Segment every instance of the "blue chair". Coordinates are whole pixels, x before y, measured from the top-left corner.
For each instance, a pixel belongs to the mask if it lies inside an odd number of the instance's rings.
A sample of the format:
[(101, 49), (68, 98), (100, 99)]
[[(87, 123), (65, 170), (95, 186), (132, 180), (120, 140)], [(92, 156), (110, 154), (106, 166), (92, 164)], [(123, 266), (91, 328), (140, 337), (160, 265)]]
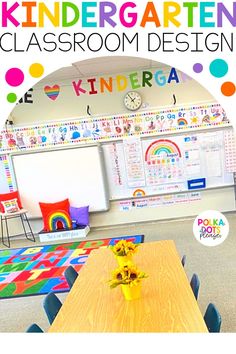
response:
[(183, 256), (181, 260), (182, 265), (184, 268), (186, 261), (186, 255), (183, 255)]
[(220, 332), (221, 324), (222, 321), (221, 316), (218, 310), (214, 304), (210, 303), (207, 308), (204, 316), (204, 320), (208, 329), (209, 332), (212, 333), (218, 333)]
[(29, 333), (44, 333), (44, 331), (35, 323), (31, 324), (27, 329), (26, 332)]
[(65, 270), (64, 275), (66, 279), (70, 289), (71, 289), (75, 281), (78, 276), (78, 274), (76, 270), (71, 266), (70, 266)]
[(191, 277), (190, 285), (194, 294), (194, 295), (197, 301), (198, 297), (199, 289), (200, 285), (200, 281), (198, 276), (196, 275), (198, 274), (193, 274), (192, 279)]
[(52, 324), (60, 309), (62, 305), (62, 304), (58, 297), (52, 292), (48, 294), (47, 294), (45, 298), (44, 297), (43, 306), (49, 321), (50, 325)]

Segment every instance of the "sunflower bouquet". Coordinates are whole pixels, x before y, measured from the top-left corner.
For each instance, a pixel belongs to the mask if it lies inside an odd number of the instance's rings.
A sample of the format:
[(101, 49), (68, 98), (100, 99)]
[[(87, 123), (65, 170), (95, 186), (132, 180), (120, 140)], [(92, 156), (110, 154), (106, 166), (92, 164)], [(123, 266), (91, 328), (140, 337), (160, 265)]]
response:
[(137, 250), (137, 248), (138, 244), (135, 244), (131, 242), (129, 242), (125, 240), (121, 240), (114, 245), (115, 246), (110, 246), (110, 247), (112, 251), (115, 255), (120, 257), (121, 256), (132, 256)]
[(112, 272), (112, 278), (113, 279), (109, 280), (110, 288), (114, 288), (118, 286), (119, 285), (128, 285), (131, 287), (138, 285), (141, 281), (142, 279), (148, 277), (146, 276), (148, 275), (143, 272), (139, 271), (135, 265), (129, 262), (125, 265), (116, 269)]

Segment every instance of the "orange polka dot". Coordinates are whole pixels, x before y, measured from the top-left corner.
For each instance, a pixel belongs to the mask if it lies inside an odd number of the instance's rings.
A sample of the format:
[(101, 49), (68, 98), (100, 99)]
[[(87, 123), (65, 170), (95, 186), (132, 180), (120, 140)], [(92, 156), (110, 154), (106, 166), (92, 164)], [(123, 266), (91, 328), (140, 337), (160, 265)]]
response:
[(235, 93), (236, 89), (235, 84), (231, 82), (224, 82), (221, 87), (221, 91), (223, 95), (227, 96), (231, 96)]

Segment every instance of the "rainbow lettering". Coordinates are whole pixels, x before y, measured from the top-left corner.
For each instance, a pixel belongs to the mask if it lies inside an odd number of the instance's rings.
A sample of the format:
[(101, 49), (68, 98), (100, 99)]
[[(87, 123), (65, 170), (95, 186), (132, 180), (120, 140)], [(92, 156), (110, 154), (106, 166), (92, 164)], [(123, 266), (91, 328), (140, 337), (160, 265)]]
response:
[(236, 24), (236, 2), (226, 5), (225, 3), (212, 1), (187, 2), (179, 3), (175, 1), (164, 1), (160, 9), (160, 4), (149, 1), (141, 8), (139, 1), (125, 2), (121, 2), (117, 5), (111, 1), (83, 1), (79, 2), (79, 6), (74, 2), (54, 2), (49, 5), (44, 2), (28, 1), (10, 3), (6, 1), (2, 1), (0, 9), (1, 13), (0, 19), (2, 27), (13, 27), (33, 28), (37, 27), (41, 28), (50, 25), (56, 28), (61, 27), (65, 28), (77, 25), (83, 28), (99, 28), (110, 27), (114, 28), (119, 25), (125, 28), (133, 28), (137, 26), (144, 28), (150, 25), (155, 28), (161, 27), (178, 27), (183, 26), (191, 28), (195, 26), (204, 28), (215, 27), (223, 27), (223, 23), (229, 24), (234, 28)]

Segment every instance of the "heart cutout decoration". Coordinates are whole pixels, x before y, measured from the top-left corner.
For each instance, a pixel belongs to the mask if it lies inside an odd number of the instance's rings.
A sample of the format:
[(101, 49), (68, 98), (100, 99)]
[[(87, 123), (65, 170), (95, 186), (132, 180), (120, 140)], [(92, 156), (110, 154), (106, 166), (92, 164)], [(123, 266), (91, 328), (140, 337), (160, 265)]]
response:
[(48, 98), (54, 101), (56, 100), (60, 92), (60, 86), (58, 85), (53, 85), (52, 87), (48, 86), (46, 86), (44, 87), (44, 91)]

